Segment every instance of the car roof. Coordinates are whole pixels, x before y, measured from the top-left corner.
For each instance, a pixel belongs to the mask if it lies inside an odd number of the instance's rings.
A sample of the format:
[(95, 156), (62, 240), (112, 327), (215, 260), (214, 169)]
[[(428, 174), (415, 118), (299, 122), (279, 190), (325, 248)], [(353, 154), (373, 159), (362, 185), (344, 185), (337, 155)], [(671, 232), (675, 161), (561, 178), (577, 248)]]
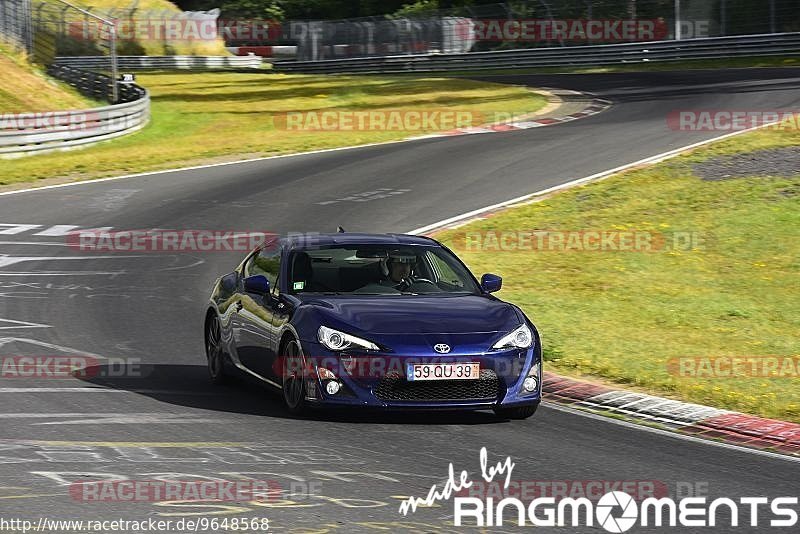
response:
[(352, 233), (347, 232), (343, 233), (314, 233), (292, 234), (286, 236), (282, 239), (291, 249), (302, 249), (311, 247), (345, 245), (385, 245), (440, 246), (435, 240), (427, 237), (402, 234), (386, 234)]

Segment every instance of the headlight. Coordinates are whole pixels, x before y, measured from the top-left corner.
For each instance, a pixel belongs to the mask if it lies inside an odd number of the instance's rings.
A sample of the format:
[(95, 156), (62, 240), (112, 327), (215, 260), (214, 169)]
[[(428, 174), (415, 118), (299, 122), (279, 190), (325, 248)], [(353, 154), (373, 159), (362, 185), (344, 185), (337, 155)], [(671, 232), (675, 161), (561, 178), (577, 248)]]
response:
[(502, 338), (493, 345), (492, 349), (515, 348), (528, 348), (532, 346), (533, 342), (533, 336), (531, 331), (527, 325), (523, 324), (515, 330)]
[(318, 338), (321, 344), (332, 351), (340, 351), (355, 346), (370, 350), (380, 351), (378, 346), (371, 342), (321, 325), (318, 331)]

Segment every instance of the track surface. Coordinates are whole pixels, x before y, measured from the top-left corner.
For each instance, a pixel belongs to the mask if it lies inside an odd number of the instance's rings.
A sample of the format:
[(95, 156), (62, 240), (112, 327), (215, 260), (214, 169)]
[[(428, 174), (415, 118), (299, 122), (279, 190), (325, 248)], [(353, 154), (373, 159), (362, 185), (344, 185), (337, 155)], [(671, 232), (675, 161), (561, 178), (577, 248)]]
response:
[[(0, 223), (31, 224), (38, 228), (0, 236), (0, 301), (0, 355), (92, 353), (105, 358), (141, 358), (148, 376), (142, 379), (66, 380), (2, 379), (0, 388), (0, 517), (96, 519), (167, 517), (158, 514), (223, 512), (238, 516), (269, 517), (275, 532), (322, 526), (340, 532), (412, 529), (415, 523), (421, 531), (448, 530), (453, 510), (450, 502), (405, 518), (396, 512), (402, 495), (424, 496), (431, 484), (445, 479), (449, 462), (479, 478), (478, 450), (487, 446), (491, 462), (513, 456), (515, 480), (562, 480), (659, 481), (675, 493), (680, 484), (706, 484), (711, 496), (796, 496), (800, 489), (800, 464), (684, 440), (544, 406), (532, 420), (506, 423), (486, 414), (316, 416), (303, 421), (288, 417), (277, 400), (256, 387), (212, 388), (205, 378), (201, 320), (211, 282), (238, 262), (240, 253), (100, 258), (64, 247), (64, 236), (34, 235), (52, 226), (298, 231), (331, 231), (339, 224), (352, 231), (403, 231), (712, 137), (716, 134), (675, 132), (666, 127), (666, 113), (680, 109), (797, 109), (800, 99), (800, 69), (711, 72), (499, 77), (490, 80), (589, 91), (614, 100), (615, 107), (599, 116), (559, 126), (511, 133), (427, 140), (140, 177), (0, 197)], [(233, 503), (197, 508), (136, 503), (79, 503), (70, 498), (63, 483), (79, 480), (82, 472), (113, 474), (135, 478), (211, 476), (230, 480), (242, 472), (289, 487), (291, 481), (312, 481), (312, 494), (279, 508)], [(399, 194), (360, 202), (336, 199), (386, 188)], [(88, 392), (97, 383), (113, 386), (114, 392)], [(35, 322), (37, 327), (7, 321)]]

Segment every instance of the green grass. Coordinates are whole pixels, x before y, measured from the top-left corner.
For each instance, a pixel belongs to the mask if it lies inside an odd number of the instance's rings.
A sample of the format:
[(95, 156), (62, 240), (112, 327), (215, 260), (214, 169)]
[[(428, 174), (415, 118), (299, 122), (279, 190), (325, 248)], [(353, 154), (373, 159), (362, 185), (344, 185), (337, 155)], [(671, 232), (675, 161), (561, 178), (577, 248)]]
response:
[(693, 174), (692, 163), (719, 155), (746, 152), (763, 148), (800, 145), (800, 132), (764, 130), (730, 139), (652, 167), (634, 170), (513, 209), (437, 236), (457, 249), (463, 249), (464, 233), (482, 231), (569, 230), (632, 230), (667, 233), (675, 231), (696, 232), (707, 240), (705, 246), (691, 250), (663, 252), (499, 251), (468, 251), (460, 253), (474, 273), (495, 272), (506, 278), (501, 297), (518, 304), (535, 320), (543, 335), (547, 369), (563, 374), (601, 379), (680, 399), (787, 420), (800, 421), (800, 378), (691, 379), (675, 376), (668, 371), (667, 360), (678, 357), (753, 356), (800, 356), (800, 178), (757, 177), (705, 182)]
[(451, 76), (470, 76), (493, 75), (527, 74), (573, 73), (588, 74), (626, 72), (674, 71), (678, 70), (738, 68), (773, 67), (800, 67), (800, 57), (745, 57), (714, 60), (695, 60), (673, 61), (647, 62), (590, 67), (558, 67), (515, 69), (497, 69), (452, 71), (445, 74)]
[(137, 75), (137, 82), (152, 92), (152, 123), (141, 132), (96, 146), (74, 151), (41, 155), (3, 162), (0, 186), (54, 178), (60, 182), (242, 158), (274, 155), (401, 139), (430, 132), (385, 130), (320, 132), (316, 131), (288, 131), (273, 123), (273, 115), (293, 111), (357, 111), (466, 110), (491, 118), (495, 112), (525, 113), (541, 109), (546, 103), (545, 97), (522, 88), (461, 79), (389, 77), (310, 76), (271, 74), (266, 70), (246, 73), (224, 72), (190, 73), (150, 73)]
[(13, 113), (75, 109), (82, 109), (95, 107), (99, 104), (82, 96), (78, 92), (68, 85), (52, 79), (36, 68), (28, 64), (24, 55), (15, 52), (7, 45), (0, 43), (0, 70), (2, 77), (0, 84), (0, 113)]

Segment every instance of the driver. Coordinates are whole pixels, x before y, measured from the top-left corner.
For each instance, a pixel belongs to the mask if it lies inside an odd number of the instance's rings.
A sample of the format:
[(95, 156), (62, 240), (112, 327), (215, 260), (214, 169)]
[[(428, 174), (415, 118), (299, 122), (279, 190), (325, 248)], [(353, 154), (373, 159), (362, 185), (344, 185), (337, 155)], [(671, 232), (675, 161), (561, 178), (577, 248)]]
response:
[(413, 282), (413, 268), (417, 260), (416, 256), (412, 253), (397, 250), (393, 250), (388, 253), (387, 258), (383, 260), (382, 271), (384, 278), (379, 282), (381, 285), (394, 287), (395, 289), (402, 290), (407, 289)]

